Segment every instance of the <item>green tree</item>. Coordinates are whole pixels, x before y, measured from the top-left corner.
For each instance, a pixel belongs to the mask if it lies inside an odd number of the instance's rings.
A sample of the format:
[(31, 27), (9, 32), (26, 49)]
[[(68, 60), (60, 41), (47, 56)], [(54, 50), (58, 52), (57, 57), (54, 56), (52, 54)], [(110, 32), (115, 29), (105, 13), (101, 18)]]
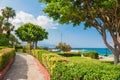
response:
[(3, 26), (4, 17), (2, 16), (0, 16), (0, 33), (3, 33), (3, 29), (2, 24)]
[(15, 11), (16, 10), (14, 10), (10, 7), (6, 7), (0, 11), (2, 11), (2, 16), (4, 17), (3, 26), (3, 31), (4, 29), (7, 33), (7, 36), (9, 39), (10, 33), (14, 28), (14, 27), (9, 21), (10, 18), (14, 18), (15, 15), (16, 17)]
[[(111, 50), (114, 55), (114, 64), (118, 64), (119, 60), (120, 50), (120, 1), (118, 0), (41, 0), (39, 1), (43, 2), (47, 4), (47, 6), (44, 10), (45, 14), (46, 13), (55, 20), (58, 20), (60, 24), (67, 23), (65, 24), (73, 23), (74, 26), (79, 25), (82, 23), (80, 22), (84, 22), (85, 26), (85, 28), (89, 28), (93, 27), (94, 28), (98, 31), (101, 36), (103, 40), (105, 45)], [(113, 46), (108, 42), (107, 37), (108, 36), (107, 33), (109, 33), (111, 37), (114, 44)]]
[(11, 45), (13, 46), (16, 45), (20, 45), (20, 43), (16, 37), (12, 34), (10, 34), (9, 40)]
[(10, 44), (9, 45), (9, 40), (10, 39), (6, 38), (6, 34), (0, 33), (0, 46), (9, 46)]
[(21, 26), (15, 31), (17, 36), (23, 41), (28, 41), (26, 42), (31, 43), (29, 44), (33, 47), (35, 43), (35, 48), (37, 48), (37, 42), (39, 41), (43, 41), (41, 40), (47, 39), (48, 33), (49, 32), (44, 31), (46, 30), (37, 25), (31, 23), (27, 23)]
[(15, 11), (16, 10), (14, 10), (10, 7), (4, 7), (6, 8), (2, 9), (2, 15), (7, 19), (7, 23), (10, 18), (14, 18), (15, 15), (16, 17)]
[(71, 51), (71, 46), (66, 44), (67, 43), (59, 43), (56, 47), (56, 49), (61, 49), (61, 50), (66, 52)]

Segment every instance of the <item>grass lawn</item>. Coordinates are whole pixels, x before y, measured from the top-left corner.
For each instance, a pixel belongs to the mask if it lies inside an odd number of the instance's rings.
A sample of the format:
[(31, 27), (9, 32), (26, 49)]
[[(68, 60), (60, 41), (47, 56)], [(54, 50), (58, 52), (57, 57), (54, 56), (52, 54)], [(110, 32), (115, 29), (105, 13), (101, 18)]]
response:
[(84, 57), (77, 56), (73, 57), (68, 57), (71, 64), (72, 63), (84, 63), (82, 62), (90, 63), (99, 64), (103, 64), (114, 65), (113, 61), (101, 61), (97, 59), (92, 59), (88, 57)]

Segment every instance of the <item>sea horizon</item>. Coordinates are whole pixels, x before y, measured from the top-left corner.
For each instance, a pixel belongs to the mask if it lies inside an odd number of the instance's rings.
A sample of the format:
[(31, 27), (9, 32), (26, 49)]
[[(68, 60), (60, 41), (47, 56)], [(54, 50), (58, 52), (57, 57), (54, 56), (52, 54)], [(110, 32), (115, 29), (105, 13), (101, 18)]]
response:
[(108, 55), (109, 56), (113, 56), (112, 52), (107, 48), (72, 48), (72, 50), (79, 50), (84, 52), (88, 52), (93, 51), (98, 52), (99, 55), (103, 56)]

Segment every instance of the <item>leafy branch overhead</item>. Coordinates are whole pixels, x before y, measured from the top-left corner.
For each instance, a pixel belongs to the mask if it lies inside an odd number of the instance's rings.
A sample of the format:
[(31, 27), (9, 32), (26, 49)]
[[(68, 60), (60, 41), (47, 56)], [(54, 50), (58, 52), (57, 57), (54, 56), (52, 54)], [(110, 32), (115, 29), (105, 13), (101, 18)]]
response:
[[(43, 3), (47, 4), (43, 11), (46, 13), (55, 20), (59, 21), (59, 23), (64, 24), (64, 23), (67, 24), (72, 23), (74, 26), (82, 24), (80, 23), (83, 22), (84, 22), (85, 28), (89, 28), (92, 27), (96, 29), (101, 36), (106, 46), (111, 50), (115, 57), (115, 59), (114, 63), (117, 64), (119, 60), (120, 50), (120, 1), (118, 0), (38, 0), (41, 2), (45, 2)], [(107, 33), (110, 33), (110, 35), (114, 44), (115, 45), (111, 45), (107, 40)]]

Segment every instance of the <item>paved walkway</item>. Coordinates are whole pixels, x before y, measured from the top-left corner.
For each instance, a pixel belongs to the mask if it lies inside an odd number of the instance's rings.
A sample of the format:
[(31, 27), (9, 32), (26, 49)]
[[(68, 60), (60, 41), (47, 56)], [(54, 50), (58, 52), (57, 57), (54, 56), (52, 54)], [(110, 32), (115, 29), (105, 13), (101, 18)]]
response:
[(44, 76), (41, 72), (36, 63), (34, 59), (31, 55), (29, 55), (22, 53), (17, 53), (15, 61), (8, 72), (4, 78), (4, 80), (45, 80)]

